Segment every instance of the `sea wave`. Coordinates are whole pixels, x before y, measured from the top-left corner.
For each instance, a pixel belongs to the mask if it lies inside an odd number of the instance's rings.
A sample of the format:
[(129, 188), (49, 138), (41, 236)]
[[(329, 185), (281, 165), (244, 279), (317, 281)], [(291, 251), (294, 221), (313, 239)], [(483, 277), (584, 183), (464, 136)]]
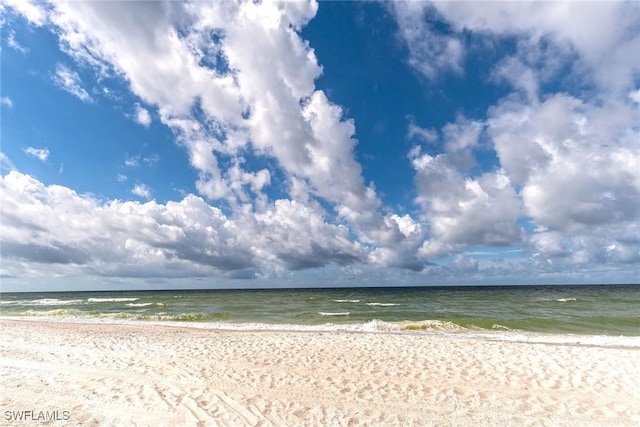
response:
[(452, 322), (431, 319), (418, 321), (385, 321), (378, 319), (374, 319), (364, 323), (360, 324), (343, 325), (345, 330), (368, 332), (395, 332), (399, 333), (404, 332), (457, 332), (472, 331), (472, 329), (463, 327)]
[(31, 301), (10, 301), (24, 306), (55, 306), (66, 305), (79, 304), (85, 301), (77, 299), (71, 300), (64, 300), (53, 298), (45, 298), (43, 299), (39, 299)]
[(397, 323), (393, 322), (388, 322), (377, 319), (374, 319), (360, 325), (354, 325), (353, 328), (365, 332), (400, 332), (402, 329)]
[[(211, 314), (193, 313), (155, 315), (132, 315), (131, 313), (95, 314), (88, 316), (86, 312), (67, 309), (58, 309), (47, 311), (23, 312), (18, 318), (27, 319), (44, 318), (48, 321), (76, 323), (95, 323), (168, 326), (177, 326), (197, 329), (243, 331), (325, 332), (361, 332), (365, 333), (426, 334), (451, 338), (474, 339), (542, 344), (573, 345), (601, 347), (617, 347), (640, 348), (640, 336), (583, 335), (575, 334), (560, 334), (540, 333), (512, 330), (506, 330), (502, 328), (484, 329), (468, 328), (446, 321), (434, 320), (391, 322), (376, 319), (363, 323), (336, 324), (328, 323), (317, 325), (251, 323), (236, 323), (220, 321), (210, 321)], [(16, 312), (13, 316), (0, 316), (0, 319), (15, 319)], [(223, 318), (224, 313), (216, 313)]]
[(459, 325), (449, 321), (433, 320), (428, 320), (416, 321), (411, 321), (399, 322), (401, 330), (410, 331), (439, 331), (454, 332), (469, 331), (470, 329)]
[(358, 299), (336, 299), (332, 301), (334, 302), (341, 303), (358, 303), (361, 301)]
[(401, 304), (396, 303), (389, 303), (373, 302), (369, 302), (365, 304), (369, 306), (381, 306), (385, 307), (392, 306), (397, 306)]
[(145, 307), (155, 305), (165, 306), (163, 305), (165, 304), (148, 302), (149, 303), (130, 303), (126, 304), (126, 306), (133, 307)]
[(577, 301), (577, 298), (552, 298), (543, 297), (539, 298), (536, 298), (535, 301), (544, 302), (564, 302)]
[(190, 313), (168, 314), (163, 314), (156, 316), (146, 316), (147, 320), (154, 320), (154, 319), (167, 321), (190, 322), (205, 321), (213, 319), (219, 319), (225, 317), (226, 313), (197, 313)]
[(319, 315), (324, 316), (346, 316), (350, 315), (350, 312), (318, 312)]
[(27, 310), (22, 312), (12, 313), (12, 316), (41, 317), (71, 317), (86, 316), (88, 313), (80, 310), (72, 309), (53, 309), (51, 310)]
[(494, 324), (491, 328), (494, 330), (505, 331), (515, 331), (515, 330), (506, 326), (498, 324)]
[(102, 317), (109, 318), (114, 318), (126, 320), (142, 321), (171, 322), (186, 322), (190, 323), (195, 322), (213, 323), (228, 318), (231, 314), (227, 312), (205, 313), (201, 312), (181, 313), (169, 313), (165, 312), (153, 314), (149, 314), (125, 312), (121, 312), (117, 313), (108, 313), (102, 314)]
[(88, 298), (87, 301), (91, 303), (97, 303), (116, 302), (123, 302), (136, 301), (140, 299), (138, 298)]

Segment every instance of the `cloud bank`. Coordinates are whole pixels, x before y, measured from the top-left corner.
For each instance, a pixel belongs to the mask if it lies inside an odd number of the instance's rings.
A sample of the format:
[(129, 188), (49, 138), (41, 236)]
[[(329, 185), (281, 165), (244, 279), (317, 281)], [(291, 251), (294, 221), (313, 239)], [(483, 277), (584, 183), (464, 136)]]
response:
[[(45, 26), (57, 36), (62, 50), (80, 66), (96, 75), (96, 83), (122, 78), (141, 103), (135, 104), (133, 118), (145, 128), (151, 125), (150, 106), (186, 153), (198, 177), (195, 194), (168, 203), (100, 200), (13, 170), (3, 176), (2, 275), (37, 275), (39, 271), (119, 277), (209, 277), (276, 278), (300, 271), (334, 268), (346, 276), (365, 269), (374, 276), (385, 267), (396, 274), (413, 274), (413, 283), (489, 281), (523, 275), (535, 278), (585, 279), (592, 271), (620, 271), (620, 277), (634, 276), (640, 262), (640, 138), (637, 48), (640, 44), (638, 3), (492, 2), (399, 2), (385, 6), (397, 24), (397, 39), (407, 47), (407, 64), (430, 85), (446, 74), (464, 78), (468, 57), (487, 43), (510, 39), (516, 47), (493, 66), (487, 82), (508, 88), (508, 95), (487, 108), (484, 117), (459, 117), (439, 129), (423, 128), (412, 120), (406, 133), (413, 146), (407, 154), (415, 177), (415, 213), (393, 212), (376, 192), (375, 183), (366, 181), (356, 154), (356, 123), (315, 84), (324, 70), (300, 30), (317, 14), (318, 2), (55, 2), (48, 3), (8, 2), (6, 7), (37, 26)], [(59, 63), (52, 77), (54, 83), (83, 102), (94, 102), (77, 72)], [(478, 262), (470, 248), (522, 248), (521, 258)], [(495, 167), (479, 171), (480, 153), (495, 155)], [(149, 201), (153, 193), (140, 183), (130, 192)], [(24, 151), (46, 161), (47, 155)], [(563, 90), (553, 87), (561, 79)]]

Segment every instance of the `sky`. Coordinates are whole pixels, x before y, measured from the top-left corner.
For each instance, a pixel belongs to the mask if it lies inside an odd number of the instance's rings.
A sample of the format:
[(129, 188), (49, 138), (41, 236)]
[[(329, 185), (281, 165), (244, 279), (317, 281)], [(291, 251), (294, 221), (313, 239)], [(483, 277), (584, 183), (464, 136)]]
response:
[(6, 0), (0, 5), (1, 27), (0, 113), (1, 291), (128, 289), (585, 283), (639, 283), (640, 270), (640, 2), (522, 1), (456, 2), (85, 1)]

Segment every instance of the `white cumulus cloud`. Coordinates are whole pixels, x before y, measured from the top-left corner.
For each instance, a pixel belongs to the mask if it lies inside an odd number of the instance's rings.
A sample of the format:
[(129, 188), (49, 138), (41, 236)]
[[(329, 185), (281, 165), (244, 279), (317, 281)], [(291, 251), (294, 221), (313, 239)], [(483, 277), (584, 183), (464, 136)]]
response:
[[(573, 269), (637, 262), (640, 246), (637, 224), (640, 214), (640, 156), (636, 144), (640, 139), (634, 80), (640, 68), (634, 53), (640, 41), (637, 18), (640, 6), (633, 2), (526, 2), (424, 2), (394, 6), (400, 37), (408, 43), (411, 64), (430, 78), (455, 68), (461, 56), (447, 56), (447, 41), (461, 38), (463, 33), (515, 40), (516, 51), (499, 60), (490, 74), (494, 81), (508, 83), (514, 92), (488, 108), (486, 119), (471, 121), (463, 118), (444, 126), (440, 133), (443, 153), (435, 155), (424, 154), (416, 147), (411, 153), (418, 189), (417, 203), (422, 207), (423, 218), (429, 225), (429, 237), (419, 251), (426, 257), (444, 256), (474, 245), (510, 245), (525, 241), (530, 251), (532, 268), (551, 274), (569, 263)], [(475, 176), (470, 174), (477, 159), (481, 138), (496, 155), (499, 169)], [(564, 82), (579, 82), (591, 89), (579, 93), (549, 92), (545, 86), (560, 79)], [(429, 26), (437, 21), (444, 22), (452, 30), (446, 35), (433, 36)], [(519, 219), (528, 220), (534, 229), (526, 232), (517, 225)], [(410, 123), (409, 136), (418, 135), (416, 124)], [(471, 53), (463, 50), (462, 57)]]
[(326, 222), (321, 211), (292, 201), (280, 200), (261, 213), (247, 211), (228, 216), (198, 196), (188, 195), (181, 201), (165, 203), (110, 200), (100, 201), (88, 195), (81, 195), (64, 186), (45, 185), (31, 176), (12, 171), (0, 179), (3, 202), (3, 220), (0, 224), (0, 231), (3, 237), (3, 264), (18, 269), (22, 262), (47, 266), (47, 272), (93, 276), (150, 277), (232, 277), (241, 273), (250, 277), (282, 275), (289, 271), (320, 267), (330, 264), (349, 265), (363, 258), (364, 248), (350, 240), (349, 231), (346, 227)]
[(47, 15), (46, 11), (42, 6), (41, 2), (32, 0), (5, 0), (1, 6), (0, 4), (0, 10), (2, 10), (6, 7), (12, 8), (32, 24), (37, 26), (41, 26), (45, 24)]
[(424, 256), (430, 257), (447, 255), (447, 251), (472, 246), (500, 246), (520, 243), (523, 237), (522, 231), (515, 222), (521, 214), (521, 203), (504, 171), (489, 172), (473, 179), (467, 178), (457, 170), (447, 154), (442, 154), (435, 157), (415, 151), (412, 163), (417, 173), (416, 178), (418, 189), (417, 203), (422, 206), (424, 218), (429, 224), (431, 239), (422, 247), (421, 252)]
[(132, 188), (131, 193), (142, 198), (146, 199), (150, 199), (151, 197), (151, 189), (147, 186), (144, 184), (137, 184)]
[(410, 53), (409, 63), (426, 77), (432, 80), (437, 78), (441, 72), (447, 72), (462, 73), (463, 67), (464, 47), (459, 37), (455, 35), (444, 35), (439, 33), (432, 24), (433, 19), (437, 18), (438, 12), (435, 6), (429, 2), (417, 1), (402, 1), (390, 3), (390, 9), (398, 23), (398, 32), (401, 39), (405, 41)]
[(138, 104), (135, 104), (135, 110), (134, 115), (135, 121), (145, 127), (149, 127), (152, 121), (151, 115), (150, 115), (149, 111)]
[[(250, 194), (260, 198), (262, 185), (268, 185), (266, 170), (244, 170), (248, 164), (241, 161), (242, 152), (275, 159), (291, 183), (304, 180), (306, 185), (296, 187), (299, 202), (317, 197), (335, 205), (335, 211), (367, 240), (376, 241), (376, 230), (388, 226), (379, 212), (380, 202), (372, 186), (364, 182), (362, 170), (354, 155), (355, 124), (343, 115), (342, 109), (330, 101), (322, 91), (315, 90), (315, 80), (322, 72), (313, 50), (298, 32), (316, 13), (318, 5), (315, 1), (288, 3), (256, 2), (198, 2), (168, 5), (154, 2), (113, 3), (109, 2), (87, 2), (55, 3), (52, 18), (63, 47), (77, 61), (91, 65), (99, 73), (115, 72), (126, 79), (134, 93), (147, 104), (157, 107), (161, 121), (173, 129), (182, 145), (187, 149), (192, 166), (199, 172), (196, 187), (201, 194), (211, 199), (226, 199), (234, 203)], [(123, 12), (141, 19), (121, 20)], [(255, 179), (247, 180), (247, 176), (255, 176), (264, 184), (255, 186)], [(221, 34), (218, 38), (211, 38), (212, 33)], [(154, 25), (140, 25), (141, 20)], [(303, 187), (307, 195), (298, 194)]]
[[(60, 186), (47, 186), (28, 175), (12, 172), (3, 177), (3, 201), (8, 220), (3, 222), (3, 250), (16, 267), (23, 261), (52, 264), (61, 271), (97, 275), (194, 277), (210, 275), (264, 277), (331, 265), (356, 273), (362, 267), (390, 267), (422, 273), (423, 277), (452, 277), (455, 271), (469, 275), (562, 274), (567, 264), (579, 275), (604, 266), (613, 269), (639, 261), (640, 175), (638, 105), (638, 2), (401, 2), (387, 5), (398, 24), (398, 38), (406, 43), (409, 64), (425, 77), (423, 84), (434, 85), (445, 72), (452, 79), (465, 77), (465, 61), (474, 46), (465, 46), (466, 40), (511, 41), (515, 48), (486, 73), (487, 83), (506, 86), (511, 93), (487, 108), (484, 117), (461, 115), (439, 128), (422, 127), (411, 117), (406, 137), (415, 145), (408, 154), (415, 177), (415, 215), (398, 214), (385, 207), (356, 158), (356, 123), (315, 84), (323, 70), (312, 48), (300, 31), (317, 13), (317, 1), (283, 2), (16, 2), (5, 3), (35, 25), (48, 25), (69, 57), (101, 79), (116, 76), (126, 82), (138, 103), (131, 117), (143, 126), (151, 126), (152, 116), (171, 129), (197, 173), (196, 194), (175, 203), (99, 201)], [(487, 267), (462, 252), (472, 247), (522, 246), (528, 259)], [(53, 79), (60, 87), (87, 103), (93, 101), (76, 71), (58, 63)], [(285, 178), (277, 200), (266, 196), (275, 176)], [(158, 156), (126, 158), (126, 166), (156, 163)], [(130, 192), (150, 201), (151, 189), (139, 183)], [(49, 151), (30, 147), (24, 152), (46, 162)], [(448, 256), (454, 261), (442, 267), (431, 262)], [(571, 85), (549, 92), (550, 82)], [(490, 169), (477, 167), (487, 157), (493, 164)], [(212, 206), (215, 202), (226, 206), (225, 212)]]

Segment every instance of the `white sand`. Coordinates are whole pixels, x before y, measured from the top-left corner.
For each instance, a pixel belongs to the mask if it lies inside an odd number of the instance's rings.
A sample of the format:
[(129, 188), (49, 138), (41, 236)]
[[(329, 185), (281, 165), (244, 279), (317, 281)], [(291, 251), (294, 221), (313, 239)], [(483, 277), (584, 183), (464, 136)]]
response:
[(55, 421), (51, 425), (342, 425), (469, 425), (532, 425), (611, 426), (640, 425), (640, 347), (622, 347), (516, 342), (459, 335), (328, 332), (224, 331), (141, 324), (113, 324), (10, 320), (0, 319), (0, 425), (33, 425), (33, 422), (15, 422), (7, 411), (60, 411), (67, 411), (69, 420)]

